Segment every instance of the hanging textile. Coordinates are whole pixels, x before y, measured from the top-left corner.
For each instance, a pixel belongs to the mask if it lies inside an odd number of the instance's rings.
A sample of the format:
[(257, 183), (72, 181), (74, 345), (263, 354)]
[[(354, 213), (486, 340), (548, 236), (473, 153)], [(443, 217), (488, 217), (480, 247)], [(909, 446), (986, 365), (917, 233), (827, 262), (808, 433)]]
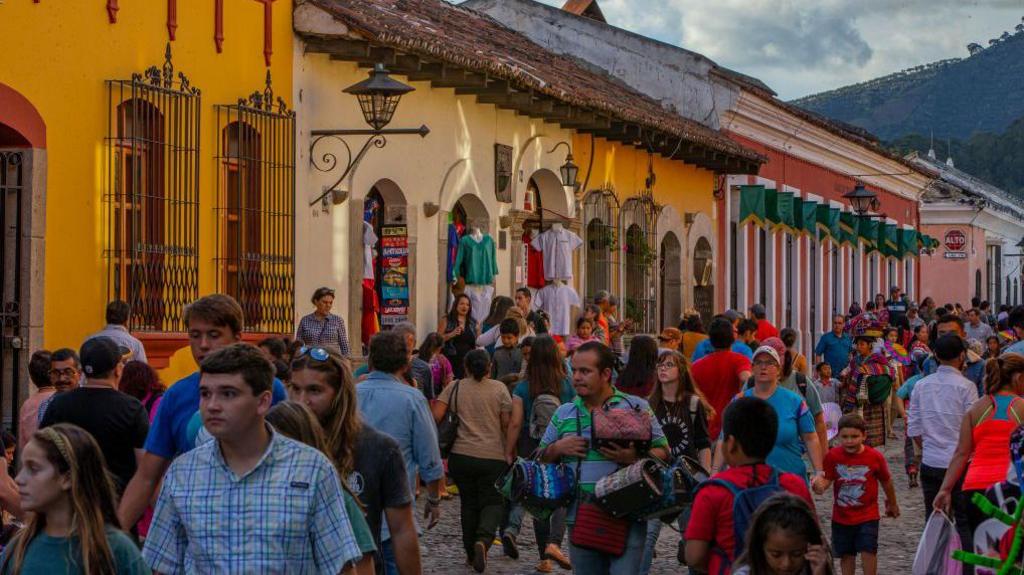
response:
[(793, 230), (795, 225), (794, 208), (794, 194), (791, 192), (780, 192), (776, 193), (775, 216), (776, 229), (789, 232)]
[(864, 241), (867, 253), (877, 250), (878, 230), (878, 222), (870, 218), (860, 218), (858, 229), (858, 235), (860, 239)]
[(456, 282), (455, 269), (455, 263), (458, 252), (458, 245), (464, 230), (464, 225), (455, 223), (449, 223), (448, 228), (447, 244), (446, 271), (447, 282), (450, 284)]
[(877, 250), (884, 256), (898, 256), (898, 246), (896, 240), (896, 233), (897, 229), (894, 224), (879, 223), (878, 228), (878, 237)]
[(803, 200), (801, 204), (802, 214), (800, 214), (800, 219), (801, 223), (800, 228), (803, 235), (813, 235), (816, 233), (817, 213), (818, 204), (814, 201), (808, 200)]
[(826, 205), (818, 205), (816, 214), (817, 216), (817, 227), (819, 240), (823, 240), (827, 237), (831, 237), (835, 241), (839, 242), (839, 227), (840, 211), (836, 208), (831, 208)]
[(915, 257), (919, 254), (919, 250), (917, 248), (917, 231), (910, 229), (900, 229), (898, 232), (898, 241), (901, 258), (906, 257)]
[(844, 245), (850, 245), (855, 246), (857, 243), (857, 217), (854, 213), (848, 212), (841, 212), (839, 225), (840, 229), (840, 243)]
[(531, 237), (529, 231), (525, 231), (522, 238), (527, 254), (527, 277), (526, 286), (539, 289), (545, 286), (544, 271), (544, 261), (543, 252), (535, 248), (531, 244)]

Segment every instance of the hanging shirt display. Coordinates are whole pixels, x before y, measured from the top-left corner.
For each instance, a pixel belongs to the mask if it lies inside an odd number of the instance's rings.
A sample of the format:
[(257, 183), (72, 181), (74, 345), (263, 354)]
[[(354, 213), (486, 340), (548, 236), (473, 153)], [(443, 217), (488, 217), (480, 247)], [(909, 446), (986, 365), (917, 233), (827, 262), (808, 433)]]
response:
[(572, 333), (571, 324), (571, 311), (573, 306), (580, 306), (581, 302), (578, 295), (572, 287), (566, 284), (552, 283), (539, 290), (535, 295), (532, 301), (534, 308), (544, 310), (550, 317), (551, 323), (550, 330), (551, 334), (565, 337)]
[(530, 232), (524, 232), (522, 239), (525, 245), (527, 253), (527, 277), (526, 286), (539, 289), (545, 286), (544, 269), (544, 262), (543, 253), (531, 245), (531, 236)]
[(488, 285), (477, 285), (467, 284), (465, 292), (470, 299), (471, 309), (471, 315), (479, 324), (488, 316), (492, 299), (494, 294), (494, 286)]
[(494, 276), (498, 273), (496, 262), (496, 250), (494, 242), (490, 235), (484, 234), (478, 240), (474, 238), (472, 233), (467, 233), (459, 242), (459, 247), (454, 266), (455, 276), (464, 278), (467, 285), (489, 285), (493, 283)]
[(378, 237), (374, 232), (373, 227), (370, 223), (364, 221), (363, 240), (364, 247), (363, 250), (363, 279), (375, 280), (374, 263), (374, 247), (378, 241)]
[(535, 237), (531, 243), (532, 247), (543, 252), (543, 265), (545, 280), (569, 280), (573, 278), (572, 269), (572, 252), (583, 243), (581, 238), (572, 232), (559, 226), (555, 226)]
[(452, 223), (448, 225), (448, 240), (447, 238), (448, 251), (446, 261), (446, 276), (448, 284), (456, 282), (455, 269), (455, 262), (457, 257), (459, 246), (459, 242), (463, 232), (464, 225), (456, 223)]

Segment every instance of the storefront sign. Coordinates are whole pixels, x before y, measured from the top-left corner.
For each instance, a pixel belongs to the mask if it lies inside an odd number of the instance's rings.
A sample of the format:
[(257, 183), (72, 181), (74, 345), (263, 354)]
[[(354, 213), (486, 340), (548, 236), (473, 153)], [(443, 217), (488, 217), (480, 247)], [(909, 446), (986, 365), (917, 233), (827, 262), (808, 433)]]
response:
[(944, 259), (967, 259), (967, 253), (962, 251), (956, 252), (952, 251), (948, 251), (944, 253)]
[(381, 326), (392, 326), (408, 320), (409, 291), (408, 278), (408, 238), (406, 225), (398, 226), (383, 226), (381, 232), (382, 299)]
[(944, 243), (947, 250), (954, 252), (962, 252), (966, 246), (967, 240), (966, 236), (962, 231), (954, 229), (947, 232), (944, 238)]

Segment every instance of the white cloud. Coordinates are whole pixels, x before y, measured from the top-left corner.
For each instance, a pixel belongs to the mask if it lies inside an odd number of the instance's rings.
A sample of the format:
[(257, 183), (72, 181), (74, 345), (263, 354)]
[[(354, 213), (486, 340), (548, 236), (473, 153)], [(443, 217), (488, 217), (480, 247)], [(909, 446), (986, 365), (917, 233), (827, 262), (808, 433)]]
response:
[[(710, 57), (718, 63), (762, 80), (787, 99), (855, 83), (907, 68), (947, 58), (967, 56), (966, 45), (975, 41), (987, 47), (989, 40), (1016, 26), (1024, 15), (1024, 0), (716, 0), (601, 0), (602, 11), (612, 25), (684, 47)], [(560, 7), (564, 0), (541, 0)]]

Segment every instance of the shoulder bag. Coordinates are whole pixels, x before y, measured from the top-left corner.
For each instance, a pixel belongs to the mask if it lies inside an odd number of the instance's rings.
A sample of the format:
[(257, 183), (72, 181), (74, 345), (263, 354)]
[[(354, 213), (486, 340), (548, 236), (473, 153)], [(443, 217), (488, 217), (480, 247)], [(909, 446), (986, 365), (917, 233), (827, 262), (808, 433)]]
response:
[[(631, 524), (630, 520), (613, 516), (600, 506), (592, 497), (580, 492), (575, 518), (575, 523), (571, 531), (570, 538), (571, 543), (578, 547), (616, 557), (620, 557), (624, 554)], [(579, 413), (577, 413), (577, 423), (578, 433), (582, 437), (582, 432)], [(592, 438), (596, 430), (593, 425), (597, 411), (603, 410), (596, 410), (592, 415)]]
[(441, 455), (443, 459), (447, 459), (451, 452), (457, 439), (459, 424), (459, 418), (456, 410), (458, 389), (461, 381), (454, 383), (454, 388), (451, 396), (452, 401), (441, 420), (437, 425), (438, 439)]
[(628, 404), (628, 408), (614, 408), (608, 405), (608, 399), (599, 409), (595, 409), (592, 413), (592, 445), (595, 450), (615, 444), (621, 447), (633, 446), (639, 454), (646, 452), (650, 447), (653, 439), (651, 414), (636, 404), (627, 396), (621, 396), (622, 400)]

